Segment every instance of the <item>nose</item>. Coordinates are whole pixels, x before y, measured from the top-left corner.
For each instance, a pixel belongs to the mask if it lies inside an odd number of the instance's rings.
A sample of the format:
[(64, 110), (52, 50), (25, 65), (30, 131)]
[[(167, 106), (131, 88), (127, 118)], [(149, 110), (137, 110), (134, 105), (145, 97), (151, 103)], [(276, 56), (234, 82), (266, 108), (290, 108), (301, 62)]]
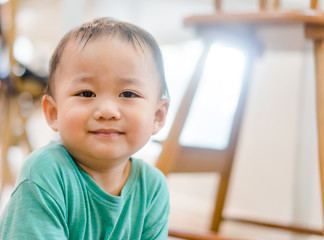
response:
[(112, 119), (116, 120), (120, 119), (121, 116), (118, 105), (114, 101), (110, 100), (104, 100), (99, 103), (97, 108), (94, 113), (94, 118), (97, 120), (112, 120)]

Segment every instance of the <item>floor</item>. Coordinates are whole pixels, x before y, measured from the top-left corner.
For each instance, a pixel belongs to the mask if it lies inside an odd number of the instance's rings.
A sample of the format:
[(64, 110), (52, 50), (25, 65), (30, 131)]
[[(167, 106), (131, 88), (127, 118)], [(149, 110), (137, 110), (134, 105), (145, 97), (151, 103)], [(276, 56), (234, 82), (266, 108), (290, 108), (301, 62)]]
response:
[[(168, 178), (170, 193), (171, 205), (170, 226), (182, 229), (195, 230), (206, 230), (209, 228), (209, 224), (211, 217), (217, 186), (217, 175), (208, 173), (209, 174), (170, 174)], [(297, 234), (293, 234), (287, 231), (281, 230), (276, 230), (264, 227), (257, 227), (253, 225), (230, 222), (224, 222), (221, 224), (220, 235), (226, 237), (230, 237), (244, 239), (251, 239), (255, 240), (259, 239), (278, 240), (319, 240), (324, 238), (316, 236)]]

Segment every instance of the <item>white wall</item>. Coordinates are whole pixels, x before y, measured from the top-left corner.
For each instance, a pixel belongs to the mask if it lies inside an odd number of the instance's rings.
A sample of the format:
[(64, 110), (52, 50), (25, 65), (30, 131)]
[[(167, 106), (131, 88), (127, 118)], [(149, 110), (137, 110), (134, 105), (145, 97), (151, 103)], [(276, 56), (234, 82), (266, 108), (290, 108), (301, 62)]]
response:
[[(319, 180), (317, 156), (317, 134), (315, 108), (315, 88), (314, 63), (312, 53), (312, 42), (304, 41), (303, 30), (302, 26), (287, 27), (281, 30), (269, 26), (258, 33), (265, 44), (265, 50), (261, 58), (257, 60), (252, 80), (248, 103), (248, 108), (244, 118), (243, 130), (240, 137), (239, 148), (237, 153), (227, 210), (228, 214), (246, 216), (285, 223), (295, 222), (308, 225), (320, 229), (322, 224), (319, 188)], [(273, 38), (275, 36), (286, 40), (277, 43)]]

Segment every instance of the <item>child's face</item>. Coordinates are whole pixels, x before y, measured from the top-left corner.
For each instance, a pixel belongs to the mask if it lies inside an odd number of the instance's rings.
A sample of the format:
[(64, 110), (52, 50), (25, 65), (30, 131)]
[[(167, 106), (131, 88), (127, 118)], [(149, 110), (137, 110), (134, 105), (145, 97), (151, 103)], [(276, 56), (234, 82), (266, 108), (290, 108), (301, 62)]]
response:
[(126, 160), (146, 143), (152, 135), (158, 132), (164, 123), (168, 107), (168, 102), (160, 98), (161, 86), (157, 70), (152, 57), (146, 48), (144, 54), (141, 49), (136, 50), (133, 45), (123, 42), (118, 39), (104, 37), (89, 41), (83, 50), (83, 44), (76, 46), (70, 42), (65, 49), (55, 78), (54, 97), (43, 97), (43, 107), (48, 123), (55, 131), (59, 131), (63, 144), (74, 158), (82, 164), (99, 169), (107, 164), (107, 160)]

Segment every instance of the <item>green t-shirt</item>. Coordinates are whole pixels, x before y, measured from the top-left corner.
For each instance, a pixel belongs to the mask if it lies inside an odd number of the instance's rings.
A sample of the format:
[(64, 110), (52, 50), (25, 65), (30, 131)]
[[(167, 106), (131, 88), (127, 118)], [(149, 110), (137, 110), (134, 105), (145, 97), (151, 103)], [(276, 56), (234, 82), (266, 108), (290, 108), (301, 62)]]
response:
[(112, 196), (103, 191), (87, 173), (77, 166), (63, 146), (57, 142), (51, 142), (49, 145), (32, 153), (25, 162), (17, 181), (15, 188), (0, 220), (0, 239), (4, 240), (43, 239), (49, 240), (54, 239), (60, 240), (65, 239), (85, 240), (100, 239), (128, 239), (132, 240), (139, 239), (167, 239), (167, 235), (169, 208), (169, 197), (166, 179), (161, 172), (140, 160), (132, 158), (132, 166), (130, 174), (120, 196)]

